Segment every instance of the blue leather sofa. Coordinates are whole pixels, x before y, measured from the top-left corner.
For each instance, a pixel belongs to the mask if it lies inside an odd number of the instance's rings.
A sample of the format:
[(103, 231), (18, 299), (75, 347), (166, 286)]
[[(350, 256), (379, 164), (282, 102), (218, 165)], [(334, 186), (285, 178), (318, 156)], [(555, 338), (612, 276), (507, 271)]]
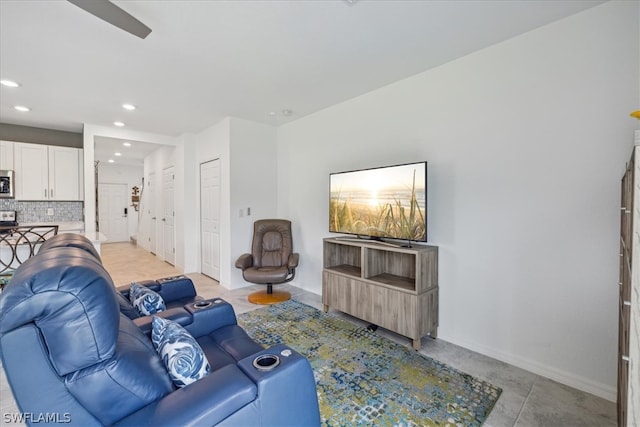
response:
[[(33, 425), (46, 425), (42, 420), (84, 426), (112, 425), (119, 426), (184, 426), (191, 425), (286, 426), (320, 425), (320, 419), (314, 378), (308, 360), (285, 345), (264, 349), (250, 338), (237, 324), (233, 308), (221, 299), (204, 300), (186, 305), (175, 317), (200, 344), (211, 366), (210, 375), (179, 389), (174, 386), (148, 335), (150, 318), (142, 317), (133, 320), (121, 313), (112, 281), (98, 259), (78, 247), (56, 247), (42, 252), (23, 263), (0, 296), (0, 354), (5, 372), (21, 412), (37, 420)], [(272, 369), (255, 361), (276, 359), (280, 362)]]

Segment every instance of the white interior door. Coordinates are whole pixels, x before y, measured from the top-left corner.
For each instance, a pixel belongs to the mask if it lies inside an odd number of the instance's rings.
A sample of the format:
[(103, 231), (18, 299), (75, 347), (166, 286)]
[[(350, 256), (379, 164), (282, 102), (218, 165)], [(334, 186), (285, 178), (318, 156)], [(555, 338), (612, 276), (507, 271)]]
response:
[(128, 200), (127, 199), (127, 184), (98, 183), (99, 203), (99, 230), (107, 237), (109, 242), (120, 242), (129, 240), (127, 216), (126, 212)]
[(173, 167), (171, 167), (163, 170), (163, 199), (163, 216), (162, 220), (163, 238), (163, 257), (165, 261), (175, 266), (175, 248), (174, 225), (174, 217), (175, 213), (174, 208), (174, 182), (175, 176)]
[(147, 211), (149, 228), (148, 235), (149, 251), (155, 255), (157, 250), (156, 238), (157, 230), (156, 203), (155, 186), (155, 172), (149, 173), (146, 191), (148, 192), (147, 205)]
[(220, 160), (216, 159), (200, 165), (200, 192), (201, 214), (201, 272), (206, 275), (216, 280), (220, 281), (220, 246), (219, 242), (220, 202)]

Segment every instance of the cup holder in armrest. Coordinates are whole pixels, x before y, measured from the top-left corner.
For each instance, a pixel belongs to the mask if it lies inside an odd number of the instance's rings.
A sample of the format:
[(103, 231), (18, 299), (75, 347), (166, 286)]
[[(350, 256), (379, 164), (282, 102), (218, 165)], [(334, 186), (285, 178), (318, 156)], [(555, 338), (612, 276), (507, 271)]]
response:
[(255, 358), (252, 363), (255, 368), (261, 371), (270, 371), (276, 367), (280, 364), (280, 360), (278, 356), (273, 354), (264, 354)]
[(195, 310), (200, 310), (211, 307), (211, 306), (215, 304), (219, 304), (224, 302), (225, 301), (219, 298), (213, 298), (215, 299), (204, 300), (200, 300), (195, 302), (191, 304), (192, 309)]
[(211, 306), (214, 303), (211, 301), (206, 300), (202, 301), (198, 301), (192, 304), (195, 309), (203, 309)]

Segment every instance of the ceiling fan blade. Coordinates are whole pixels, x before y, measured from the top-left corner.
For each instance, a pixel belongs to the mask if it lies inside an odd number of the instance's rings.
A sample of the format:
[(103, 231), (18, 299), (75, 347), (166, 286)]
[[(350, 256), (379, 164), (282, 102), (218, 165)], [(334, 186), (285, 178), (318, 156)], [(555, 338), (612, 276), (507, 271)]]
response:
[(108, 0), (67, 0), (71, 3), (101, 19), (138, 37), (144, 39), (150, 34), (152, 30), (140, 21), (110, 1)]

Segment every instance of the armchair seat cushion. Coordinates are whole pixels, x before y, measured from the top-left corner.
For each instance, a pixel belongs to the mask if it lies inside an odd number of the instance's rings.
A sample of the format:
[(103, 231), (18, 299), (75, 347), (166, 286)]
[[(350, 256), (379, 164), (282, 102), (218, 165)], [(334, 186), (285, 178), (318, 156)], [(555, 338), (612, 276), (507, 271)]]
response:
[(253, 283), (262, 284), (277, 283), (284, 282), (287, 278), (289, 271), (286, 265), (281, 267), (251, 267), (243, 271), (244, 279)]

